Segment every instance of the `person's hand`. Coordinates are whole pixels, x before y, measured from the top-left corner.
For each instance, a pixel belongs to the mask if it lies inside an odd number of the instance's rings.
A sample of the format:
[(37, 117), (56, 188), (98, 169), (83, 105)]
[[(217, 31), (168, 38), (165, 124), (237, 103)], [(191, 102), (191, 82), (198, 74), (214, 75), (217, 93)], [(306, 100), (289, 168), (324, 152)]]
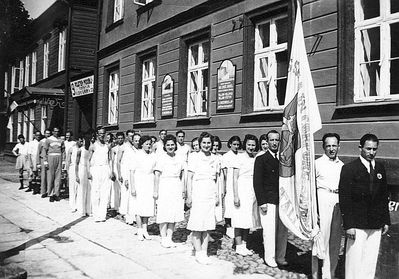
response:
[(215, 206), (218, 206), (220, 202), (218, 197), (216, 195), (215, 200)]
[[(129, 184), (127, 180), (124, 182), (124, 185), (127, 190), (129, 188)], [(122, 180), (122, 182), (123, 182), (123, 181)]]
[(136, 196), (136, 191), (133, 186), (132, 188), (131, 186), (131, 191), (130, 191), (132, 196), (136, 197), (134, 196)]
[(182, 191), (182, 198), (184, 199), (188, 198), (187, 197), (186, 191)]
[(221, 198), (224, 199), (226, 195), (226, 191), (222, 191), (221, 194)]
[(388, 225), (384, 225), (384, 227), (382, 229), (382, 235), (388, 234), (387, 233), (389, 229), (389, 226)]
[(111, 181), (115, 181), (115, 177), (113, 172), (111, 172), (109, 176), (109, 178)]
[(238, 196), (235, 196), (234, 199), (234, 203), (235, 207), (240, 207), (240, 200)]
[(41, 165), (39, 164), (38, 163), (36, 167), (38, 167), (36, 168), (40, 170), (41, 169)]
[(187, 207), (191, 208), (192, 205), (192, 201), (191, 196), (188, 196), (186, 200), (186, 203)]
[(119, 179), (120, 183), (123, 183), (123, 178), (120, 174), (119, 176)]
[(349, 239), (355, 240), (355, 229), (351, 228), (351, 229), (346, 230), (346, 235), (348, 239)]
[(44, 165), (45, 169), (49, 169), (49, 165), (48, 162), (44, 162)]
[(158, 194), (159, 193), (155, 192), (153, 194), (153, 199), (156, 200), (158, 199)]
[(76, 180), (76, 182), (80, 184), (80, 179), (77, 175)]
[(267, 204), (264, 204), (260, 206), (260, 210), (262, 215), (268, 214), (267, 213), (268, 208)]
[(91, 180), (92, 180), (92, 176), (91, 173), (88, 173), (88, 179)]

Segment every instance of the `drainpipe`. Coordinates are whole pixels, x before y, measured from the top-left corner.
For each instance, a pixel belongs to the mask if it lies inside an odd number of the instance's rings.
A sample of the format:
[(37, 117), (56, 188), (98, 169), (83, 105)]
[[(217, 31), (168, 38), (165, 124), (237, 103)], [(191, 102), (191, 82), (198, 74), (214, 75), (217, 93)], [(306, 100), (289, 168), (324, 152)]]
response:
[(70, 1), (68, 4), (69, 7), (68, 12), (67, 39), (66, 47), (65, 68), (65, 92), (64, 99), (65, 103), (64, 112), (64, 117), (63, 132), (65, 133), (68, 128), (68, 118), (69, 96), (69, 89), (70, 67), (70, 55), (71, 33), (71, 29), (72, 13), (73, 3), (72, 5)]
[(98, 26), (96, 35), (97, 39), (95, 53), (95, 59), (94, 80), (93, 100), (92, 113), (92, 127), (94, 130), (97, 126), (97, 113), (98, 91), (98, 77), (99, 67), (98, 54), (100, 38), (101, 26), (101, 15), (102, 5), (103, 1), (98, 1), (97, 10), (97, 26)]

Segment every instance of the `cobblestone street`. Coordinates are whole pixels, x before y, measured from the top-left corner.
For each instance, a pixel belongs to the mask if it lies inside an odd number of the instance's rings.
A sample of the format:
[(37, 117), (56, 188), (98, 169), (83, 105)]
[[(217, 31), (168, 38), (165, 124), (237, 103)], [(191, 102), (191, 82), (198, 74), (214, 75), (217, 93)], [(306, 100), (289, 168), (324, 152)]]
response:
[(150, 225), (149, 230), (153, 237), (151, 241), (139, 242), (135, 235), (137, 228), (124, 223), (118, 215), (102, 223), (94, 223), (92, 218), (80, 218), (70, 212), (67, 198), (55, 203), (49, 203), (47, 199), (41, 199), (39, 195), (34, 195), (18, 189), (16, 181), (17, 175), (10, 164), (4, 162), (1, 167), (1, 176), (8, 180), (0, 179), (0, 254), (2, 265), (10, 264), (21, 267), (28, 272), (28, 277), (37, 278), (233, 278), (302, 278), (310, 273), (310, 254), (308, 245), (290, 235), (287, 256), (290, 266), (285, 270), (266, 267), (261, 256), (263, 252), (261, 231), (255, 231), (250, 235), (248, 246), (256, 252), (253, 256), (244, 257), (236, 255), (232, 247), (233, 240), (223, 235), (223, 226), (218, 226), (211, 236), (216, 240), (211, 244), (208, 251), (213, 263), (207, 266), (199, 265), (192, 256), (192, 245), (186, 242), (189, 231), (185, 229), (185, 222), (180, 223), (174, 235), (174, 241), (182, 243), (176, 248), (165, 249), (161, 247), (158, 228), (155, 223)]

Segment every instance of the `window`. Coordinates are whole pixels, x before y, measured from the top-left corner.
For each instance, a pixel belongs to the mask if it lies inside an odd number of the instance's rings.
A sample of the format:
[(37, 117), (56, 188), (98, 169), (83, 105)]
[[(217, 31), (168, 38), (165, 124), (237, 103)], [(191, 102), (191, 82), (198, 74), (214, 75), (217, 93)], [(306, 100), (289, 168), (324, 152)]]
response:
[(37, 62), (37, 53), (35, 50), (34, 53), (33, 51), (31, 55), (32, 57), (32, 62), (31, 79), (31, 84), (37, 83), (36, 82), (36, 78)]
[(156, 66), (155, 59), (149, 59), (143, 61), (142, 65), (142, 69), (141, 102), (141, 120), (154, 120), (154, 109), (155, 75), (155, 68)]
[(399, 81), (397, 77), (399, 74), (399, 6), (397, 1), (389, 0), (355, 0), (355, 21), (354, 30), (355, 34), (354, 79), (354, 102), (363, 102), (383, 100), (399, 99)]
[(7, 98), (8, 96), (8, 72), (5, 72), (4, 75), (4, 98)]
[(21, 111), (18, 111), (17, 116), (17, 138), (22, 132), (22, 127), (23, 115)]
[(44, 44), (43, 57), (43, 79), (47, 78), (48, 76), (49, 57), (49, 42), (45, 42)]
[(27, 138), (28, 140), (28, 125), (29, 121), (28, 114), (28, 110), (25, 110), (23, 113), (23, 134), (26, 140)]
[(113, 125), (118, 123), (119, 109), (119, 72), (117, 71), (111, 71), (109, 75), (108, 107), (108, 123), (109, 125)]
[(193, 116), (206, 115), (208, 108), (208, 99), (209, 77), (209, 63), (210, 45), (209, 40), (188, 45), (188, 60), (187, 93), (187, 116)]
[(65, 29), (60, 32), (59, 33), (59, 40), (58, 65), (58, 71), (61, 71), (65, 69), (65, 62), (66, 44), (66, 29)]
[(30, 84), (29, 82), (30, 78), (30, 59), (29, 55), (25, 57), (25, 81), (24, 85), (27, 86), (31, 85)]
[(46, 128), (48, 115), (48, 109), (47, 105), (42, 105), (41, 108), (41, 122), (40, 129), (42, 134), (44, 134)]
[(124, 4), (124, 0), (114, 0), (113, 20), (113, 22), (115, 22), (122, 19), (123, 17)]
[(260, 111), (270, 109), (280, 109), (284, 104), (285, 94), (287, 79), (288, 62), (287, 41), (287, 32), (288, 20), (286, 15), (282, 16), (274, 17), (262, 22), (256, 24), (255, 31), (254, 76), (254, 111)]
[(9, 118), (9, 121), (7, 127), (9, 131), (9, 142), (13, 142), (13, 138), (14, 122), (14, 116), (12, 113)]
[(23, 61), (20, 61), (19, 66), (12, 66), (12, 72), (11, 89), (11, 93), (13, 93), (23, 88), (23, 74), (24, 70), (23, 65)]
[(34, 129), (35, 113), (34, 108), (29, 108), (29, 138), (28, 136), (30, 142), (31, 141), (33, 140)]

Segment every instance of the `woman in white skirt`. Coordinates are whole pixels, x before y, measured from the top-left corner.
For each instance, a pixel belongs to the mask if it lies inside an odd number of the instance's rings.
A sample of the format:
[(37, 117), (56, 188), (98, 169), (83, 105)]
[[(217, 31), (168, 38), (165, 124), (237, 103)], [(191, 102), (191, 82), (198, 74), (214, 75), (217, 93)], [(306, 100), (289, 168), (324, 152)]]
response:
[(230, 150), (222, 156), (222, 161), (221, 165), (223, 173), (225, 186), (224, 187), (225, 193), (224, 204), (225, 210), (224, 215), (226, 226), (226, 235), (231, 238), (234, 238), (234, 229), (231, 225), (231, 220), (232, 212), (234, 209), (233, 179), (233, 166), (236, 165), (238, 152), (241, 148), (242, 144), (241, 139), (237, 136), (232, 136), (228, 141), (227, 145)]
[(140, 241), (147, 239), (151, 239), (147, 231), (148, 221), (149, 217), (154, 216), (155, 203), (153, 198), (154, 180), (154, 175), (155, 161), (156, 157), (154, 153), (151, 153), (151, 138), (148, 136), (142, 136), (139, 141), (138, 150), (135, 155), (135, 159), (132, 167), (130, 171), (130, 189), (133, 200), (132, 204), (134, 213), (136, 214), (136, 221), (138, 226), (138, 230), (137, 234)]
[(77, 210), (77, 192), (78, 184), (76, 181), (75, 169), (76, 164), (77, 154), (83, 142), (82, 140), (78, 139), (68, 150), (66, 162), (66, 169), (68, 172), (68, 180), (69, 200), (69, 204), (72, 212), (76, 212)]
[(177, 246), (172, 240), (172, 235), (175, 227), (175, 223), (180, 222), (184, 220), (184, 193), (183, 180), (184, 162), (181, 157), (177, 156), (175, 152), (177, 148), (177, 144), (175, 136), (169, 134), (165, 136), (163, 149), (167, 152), (159, 155), (156, 162), (155, 171), (155, 177), (154, 192), (153, 196), (157, 204), (157, 212), (156, 221), (159, 225), (161, 237), (161, 245), (166, 248)]
[(90, 193), (91, 191), (90, 186), (90, 182), (88, 178), (89, 162), (89, 154), (90, 140), (90, 136), (79, 136), (78, 141), (82, 141), (82, 145), (79, 149), (76, 156), (75, 173), (76, 181), (78, 185), (77, 188), (77, 201), (76, 205), (77, 211), (81, 216), (87, 216), (91, 214), (91, 200)]
[(256, 152), (258, 149), (258, 139), (253, 135), (246, 135), (243, 144), (245, 151), (237, 156), (237, 159), (233, 174), (234, 209), (232, 213), (232, 227), (234, 227), (236, 248), (236, 253), (243, 255), (252, 255), (253, 253), (245, 247), (249, 231), (252, 228), (258, 228), (260, 225), (260, 221), (253, 184), (253, 172)]
[(217, 157), (211, 153), (213, 142), (212, 137), (209, 133), (203, 132), (199, 138), (199, 142), (201, 150), (196, 156), (191, 156), (188, 163), (187, 205), (191, 208), (190, 217), (186, 228), (192, 231), (192, 242), (194, 246), (196, 259), (200, 264), (210, 264), (207, 254), (207, 250), (209, 238), (208, 231), (215, 229), (215, 206), (219, 203), (217, 190), (216, 179), (220, 171)]

